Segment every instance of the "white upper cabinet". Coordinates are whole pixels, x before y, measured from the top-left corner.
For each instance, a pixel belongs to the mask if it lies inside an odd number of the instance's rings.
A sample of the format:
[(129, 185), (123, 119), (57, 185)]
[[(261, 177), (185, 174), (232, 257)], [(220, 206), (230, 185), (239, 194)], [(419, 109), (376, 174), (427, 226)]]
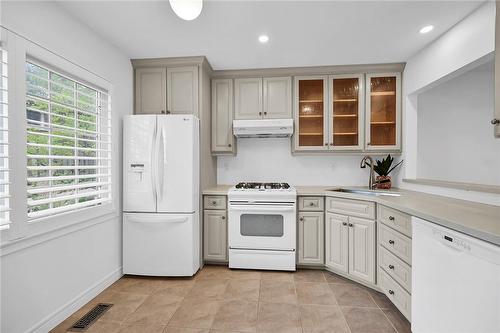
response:
[(292, 84), (291, 77), (269, 77), (267, 78), (245, 78), (235, 79), (234, 83), (235, 87), (235, 114), (234, 118), (239, 120), (244, 119), (288, 119), (292, 117)]
[(235, 119), (258, 119), (262, 117), (263, 113), (263, 96), (262, 92), (263, 82), (262, 78), (245, 78), (241, 79), (235, 79), (234, 83), (235, 85)]
[(264, 97), (263, 114), (263, 118), (274, 119), (288, 119), (292, 117), (292, 84), (291, 77), (272, 77), (263, 79), (263, 93)]
[(135, 114), (158, 114), (165, 113), (167, 108), (166, 101), (166, 68), (161, 67), (159, 68), (140, 68), (136, 69), (135, 74)]
[(401, 73), (379, 73), (377, 74), (366, 74), (366, 122), (365, 126), (366, 130), (365, 145), (365, 149), (370, 151), (375, 150), (384, 151), (397, 150), (401, 149)]
[(212, 82), (212, 153), (216, 154), (219, 153), (230, 153), (234, 152), (235, 145), (234, 138), (232, 131), (233, 111), (234, 100), (233, 99), (233, 79), (214, 79)]
[(328, 127), (329, 123), (328, 110), (328, 76), (306, 76), (304, 77), (294, 77), (294, 86), (295, 129), (294, 138), (294, 151), (325, 151), (329, 149), (328, 140)]
[(329, 91), (330, 95), (329, 102), (329, 148), (332, 150), (339, 150), (362, 151), (364, 144), (364, 75), (333, 75), (329, 77)]
[(198, 66), (187, 66), (185, 67), (177, 67), (167, 68), (167, 113), (178, 114), (191, 114), (198, 115)]

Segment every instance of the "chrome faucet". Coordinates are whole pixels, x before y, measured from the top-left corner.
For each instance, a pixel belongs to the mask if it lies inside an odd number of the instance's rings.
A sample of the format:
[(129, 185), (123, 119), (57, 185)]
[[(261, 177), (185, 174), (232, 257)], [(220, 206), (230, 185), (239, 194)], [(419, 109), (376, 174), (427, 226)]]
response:
[(376, 183), (374, 180), (374, 164), (373, 159), (369, 156), (367, 155), (363, 157), (360, 164), (360, 168), (366, 168), (367, 162), (366, 164), (367, 159), (369, 161), (370, 171), (369, 179), (368, 188), (372, 190), (375, 189)]

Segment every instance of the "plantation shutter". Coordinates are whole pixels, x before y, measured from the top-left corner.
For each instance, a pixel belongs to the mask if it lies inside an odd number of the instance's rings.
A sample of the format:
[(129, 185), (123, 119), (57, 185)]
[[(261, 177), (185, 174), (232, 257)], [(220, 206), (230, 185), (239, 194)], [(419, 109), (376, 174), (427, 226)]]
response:
[(8, 58), (6, 50), (0, 47), (0, 61), (1, 59), (0, 68), (0, 230), (4, 230), (9, 228), (10, 221), (9, 210), (10, 212), (9, 197), (9, 162), (8, 158), (9, 154), (8, 129)]
[(32, 219), (103, 204), (111, 201), (111, 116), (109, 106), (109, 97), (106, 91), (100, 90), (30, 60), (26, 65), (26, 108), (27, 130), (27, 153), (28, 217)]

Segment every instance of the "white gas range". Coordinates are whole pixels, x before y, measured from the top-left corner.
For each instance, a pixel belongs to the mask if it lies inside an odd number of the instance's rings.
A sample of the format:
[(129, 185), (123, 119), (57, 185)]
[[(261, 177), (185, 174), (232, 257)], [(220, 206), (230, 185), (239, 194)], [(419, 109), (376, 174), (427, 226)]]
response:
[(229, 267), (235, 268), (279, 270), (295, 271), (296, 257), (296, 190), (286, 183), (240, 183), (229, 190), (228, 195), (229, 202), (228, 209), (228, 232), (229, 254)]

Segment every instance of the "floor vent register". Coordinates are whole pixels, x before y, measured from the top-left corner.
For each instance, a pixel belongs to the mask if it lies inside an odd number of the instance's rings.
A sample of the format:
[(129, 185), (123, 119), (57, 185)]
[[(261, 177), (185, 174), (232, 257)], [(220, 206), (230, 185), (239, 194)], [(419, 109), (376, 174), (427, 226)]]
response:
[(81, 332), (85, 331), (95, 322), (108, 310), (113, 306), (113, 304), (105, 303), (99, 303), (71, 326), (69, 331), (74, 331)]

